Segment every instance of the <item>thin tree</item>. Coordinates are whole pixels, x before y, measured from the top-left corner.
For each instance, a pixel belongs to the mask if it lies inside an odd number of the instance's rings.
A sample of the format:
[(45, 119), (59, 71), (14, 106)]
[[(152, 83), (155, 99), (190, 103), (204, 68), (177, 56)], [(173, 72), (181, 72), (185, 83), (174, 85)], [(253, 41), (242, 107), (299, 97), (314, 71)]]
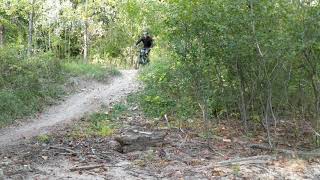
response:
[(84, 63), (88, 63), (88, 19), (87, 15), (88, 5), (88, 0), (86, 0), (85, 3), (85, 15), (84, 19), (85, 17), (84, 22), (84, 54), (83, 52), (84, 58), (83, 56), (84, 60)]
[(28, 56), (31, 56), (32, 52), (32, 48), (33, 32), (34, 16), (34, 8), (35, 0), (31, 0), (31, 11), (29, 15), (29, 22), (28, 37)]
[(5, 30), (4, 25), (0, 24), (0, 46), (1, 48), (4, 44), (4, 42)]

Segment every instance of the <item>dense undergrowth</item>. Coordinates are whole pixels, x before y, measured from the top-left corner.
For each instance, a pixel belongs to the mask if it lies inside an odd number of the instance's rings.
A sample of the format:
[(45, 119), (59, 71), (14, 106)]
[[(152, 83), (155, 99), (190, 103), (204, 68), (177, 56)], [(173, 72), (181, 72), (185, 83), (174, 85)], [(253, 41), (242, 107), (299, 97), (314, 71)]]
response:
[(57, 98), (61, 97), (64, 93), (63, 85), (66, 79), (72, 76), (83, 76), (99, 80), (103, 80), (110, 76), (119, 74), (119, 71), (114, 69), (90, 64), (84, 64), (73, 62), (65, 63), (61, 60), (56, 58), (53, 54), (47, 53), (33, 56), (32, 58), (28, 58), (24, 52), (16, 48), (7, 48), (4, 50), (0, 51), (0, 127), (8, 124), (18, 118), (29, 115), (41, 110), (44, 106), (54, 102)]
[(138, 100), (148, 116), (162, 117), (166, 114), (172, 118), (183, 119), (187, 124), (190, 119), (197, 119), (202, 121), (204, 126), (215, 125), (220, 121), (236, 122), (249, 134), (259, 129), (265, 131), (267, 135), (265, 143), (274, 146), (277, 142), (278, 134), (276, 130), (279, 126), (290, 127), (286, 130), (291, 131), (291, 127), (299, 134), (309, 133), (308, 140), (313, 135), (314, 143), (320, 145), (318, 134), (320, 127), (320, 82), (319, 69), (320, 45), (319, 24), (315, 23), (319, 21), (319, 2), (277, 1), (180, 1), (169, 1), (165, 8), (159, 8), (163, 14), (164, 19), (151, 27), (161, 30), (157, 36), (163, 42), (159, 61), (150, 60), (154, 64), (144, 69), (141, 75), (141, 79), (145, 84), (145, 90), (140, 94)]
[(160, 117), (166, 114), (174, 115), (178, 118), (187, 118), (191, 116), (196, 114), (197, 108), (193, 108), (195, 105), (193, 100), (192, 102), (192, 97), (187, 95), (183, 95), (183, 87), (180, 86), (181, 80), (181, 76), (184, 73), (177, 68), (178, 64), (174, 62), (170, 62), (169, 60), (157, 60), (149, 66), (144, 68), (141, 72), (139, 79), (145, 84), (144, 91), (137, 94), (136, 97), (139, 103), (143, 109), (146, 115), (152, 117)]

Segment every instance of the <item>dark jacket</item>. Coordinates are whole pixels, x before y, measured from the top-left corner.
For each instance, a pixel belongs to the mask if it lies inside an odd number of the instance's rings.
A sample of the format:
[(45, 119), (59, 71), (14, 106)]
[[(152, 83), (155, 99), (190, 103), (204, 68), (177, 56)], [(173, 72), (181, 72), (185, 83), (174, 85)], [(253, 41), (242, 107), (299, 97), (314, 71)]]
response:
[(153, 40), (152, 37), (148, 36), (147, 37), (143, 37), (138, 40), (136, 44), (137, 45), (141, 42), (143, 42), (144, 46), (144, 48), (151, 48), (153, 44)]

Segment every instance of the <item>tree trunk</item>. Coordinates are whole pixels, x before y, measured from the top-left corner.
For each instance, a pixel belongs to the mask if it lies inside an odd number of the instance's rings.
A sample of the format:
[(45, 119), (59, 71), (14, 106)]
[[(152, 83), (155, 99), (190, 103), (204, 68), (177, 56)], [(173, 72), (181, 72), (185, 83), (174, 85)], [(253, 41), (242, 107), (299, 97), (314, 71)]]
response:
[(275, 125), (276, 124), (276, 120), (275, 116), (273, 112), (272, 101), (272, 86), (270, 78), (266, 66), (267, 68), (267, 64), (263, 53), (262, 52), (256, 33), (256, 29), (254, 15), (254, 7), (253, 0), (250, 0), (250, 15), (252, 19), (251, 21), (252, 31), (253, 37), (255, 42), (254, 42), (258, 52), (259, 57), (260, 56), (263, 69), (263, 73), (265, 78), (264, 80), (265, 80), (267, 84), (266, 101), (266, 105), (264, 111), (264, 115), (265, 127), (267, 132), (268, 140), (270, 147), (273, 147), (270, 131), (270, 116), (272, 116), (274, 120)]
[(5, 30), (3, 25), (0, 25), (0, 46), (1, 48), (4, 44), (4, 42)]
[(88, 27), (87, 12), (88, 0), (86, 0), (85, 3), (85, 14), (84, 29), (84, 55), (83, 53), (84, 57), (84, 63), (88, 63)]
[(246, 130), (246, 132), (248, 128), (247, 121), (247, 107), (245, 99), (245, 89), (243, 73), (240, 65), (239, 64), (238, 60), (237, 60), (236, 65), (237, 67), (237, 71), (240, 82), (240, 88), (239, 86), (240, 94), (240, 107), (241, 119), (244, 124)]
[(67, 56), (68, 51), (67, 50), (68, 45), (67, 42), (68, 44), (67, 37), (67, 32), (68, 28), (66, 26), (68, 25), (64, 24), (64, 53), (63, 58), (66, 58)]
[(68, 57), (70, 60), (71, 54), (71, 32), (73, 28), (72, 27), (72, 21), (71, 23), (70, 26), (71, 24), (68, 34)]
[(28, 56), (31, 56), (32, 52), (32, 45), (33, 33), (34, 13), (34, 8), (35, 0), (32, 0), (31, 4), (32, 8), (32, 9), (29, 15), (29, 22), (28, 37)]
[(51, 30), (49, 27), (48, 38), (48, 50), (51, 51)]

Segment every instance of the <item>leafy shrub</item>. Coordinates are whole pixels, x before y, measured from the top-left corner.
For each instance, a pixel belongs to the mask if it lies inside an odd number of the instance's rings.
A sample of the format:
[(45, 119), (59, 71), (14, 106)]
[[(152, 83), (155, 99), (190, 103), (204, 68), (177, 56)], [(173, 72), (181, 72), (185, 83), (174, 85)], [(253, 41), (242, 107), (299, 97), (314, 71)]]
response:
[(156, 61), (148, 67), (143, 70), (140, 75), (140, 79), (144, 82), (145, 86), (144, 91), (137, 94), (138, 101), (141, 106), (146, 114), (147, 115), (153, 117), (159, 117), (165, 114), (174, 114), (181, 118), (186, 118), (190, 116), (195, 113), (194, 103), (190, 97), (184, 95), (184, 84), (185, 86), (184, 78), (181, 76), (182, 72), (176, 67), (180, 65), (174, 62), (168, 60), (163, 60), (161, 61)]
[(0, 94), (0, 126), (9, 123), (15, 119), (35, 112), (41, 109), (46, 103), (50, 102), (51, 99), (59, 97), (63, 91), (58, 84), (63, 83), (62, 69), (59, 61), (50, 54), (43, 54), (32, 57), (34, 58), (27, 59), (25, 55), (21, 49), (13, 47), (1, 50), (0, 53)]

